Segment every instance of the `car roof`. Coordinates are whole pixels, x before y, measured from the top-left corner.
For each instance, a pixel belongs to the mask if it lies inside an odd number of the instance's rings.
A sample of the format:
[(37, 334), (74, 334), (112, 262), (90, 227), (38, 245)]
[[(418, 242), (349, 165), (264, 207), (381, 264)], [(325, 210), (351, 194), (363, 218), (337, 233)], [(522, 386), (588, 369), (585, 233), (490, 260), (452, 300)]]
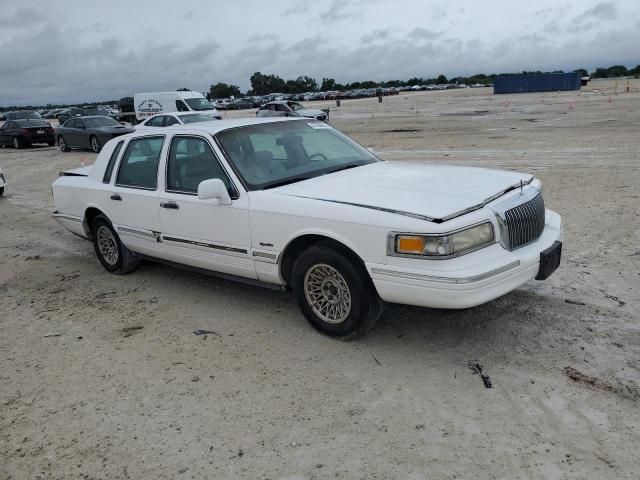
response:
[[(198, 131), (214, 135), (222, 131), (235, 128), (254, 125), (273, 123), (297, 121), (313, 121), (313, 119), (305, 118), (268, 117), (259, 117), (257, 118), (246, 118), (222, 120), (214, 120), (205, 122), (201, 122), (182, 125), (175, 125), (168, 127), (164, 127), (160, 130), (164, 132), (184, 132), (185, 130)], [(149, 135), (148, 131), (144, 130), (144, 135)]]
[(105, 115), (89, 115), (91, 116), (74, 117), (70, 119), (81, 119), (83, 120), (95, 118), (107, 118), (112, 119), (112, 117)]

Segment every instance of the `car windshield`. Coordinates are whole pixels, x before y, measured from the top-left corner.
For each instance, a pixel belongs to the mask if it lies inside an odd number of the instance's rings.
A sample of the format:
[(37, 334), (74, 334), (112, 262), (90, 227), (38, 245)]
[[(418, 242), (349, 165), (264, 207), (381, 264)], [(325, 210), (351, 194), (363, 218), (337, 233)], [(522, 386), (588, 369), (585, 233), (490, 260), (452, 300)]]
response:
[(287, 102), (288, 106), (294, 111), (296, 111), (304, 109), (305, 107), (299, 103), (295, 102)]
[(87, 118), (84, 120), (87, 127), (90, 128), (95, 128), (113, 126), (119, 126), (120, 124), (115, 120), (111, 118), (107, 117), (102, 117), (98, 118)]
[(36, 112), (15, 112), (17, 113), (13, 114), (13, 118), (17, 120), (20, 119), (41, 119), (42, 117)]
[(317, 121), (290, 121), (260, 124), (226, 130), (217, 134), (216, 138), (249, 190), (258, 190), (271, 188), (315, 177), (340, 170), (380, 161), (372, 153), (325, 123)]
[(211, 121), (216, 119), (213, 115), (203, 114), (192, 114), (190, 115), (179, 115), (180, 120), (185, 124), (202, 122)]
[(211, 110), (212, 108), (211, 103), (204, 98), (189, 98), (184, 100), (192, 110), (198, 111), (207, 110)]

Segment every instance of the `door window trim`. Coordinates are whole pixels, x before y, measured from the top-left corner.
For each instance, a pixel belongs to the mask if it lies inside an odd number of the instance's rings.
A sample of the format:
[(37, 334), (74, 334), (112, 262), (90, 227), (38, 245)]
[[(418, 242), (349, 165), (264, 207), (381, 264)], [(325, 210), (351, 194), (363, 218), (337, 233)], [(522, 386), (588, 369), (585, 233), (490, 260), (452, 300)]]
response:
[[(117, 144), (112, 153), (103, 175), (102, 183), (106, 184), (110, 184), (114, 169), (123, 146), (125, 142), (122, 140)], [(106, 176), (108, 172), (108, 177)]]
[(166, 193), (170, 193), (193, 196), (197, 196), (197, 192), (193, 192), (176, 190), (170, 190), (168, 187), (168, 167), (170, 159), (171, 150), (174, 140), (182, 138), (193, 138), (204, 141), (206, 145), (210, 148), (215, 160), (221, 168), (229, 181), (229, 184), (234, 193), (229, 195), (232, 200), (236, 200), (240, 198), (240, 191), (235, 184), (227, 169), (216, 153), (214, 149), (206, 137), (200, 135), (190, 134), (177, 134), (172, 137), (167, 150), (164, 175), (165, 177), (164, 188)]
[(162, 160), (162, 154), (165, 144), (166, 139), (166, 135), (162, 134), (151, 134), (147, 135), (131, 138), (127, 143), (125, 150), (120, 159), (118, 163), (118, 169), (114, 181), (114, 186), (125, 188), (141, 190), (152, 191), (158, 191), (158, 179), (159, 167), (156, 171), (156, 187), (154, 188), (138, 186), (133, 186), (116, 183), (118, 179), (119, 173), (122, 167), (122, 162), (125, 156), (126, 150), (130, 145), (134, 141), (147, 138), (162, 138), (163, 143), (160, 150), (158, 162), (160, 163)]

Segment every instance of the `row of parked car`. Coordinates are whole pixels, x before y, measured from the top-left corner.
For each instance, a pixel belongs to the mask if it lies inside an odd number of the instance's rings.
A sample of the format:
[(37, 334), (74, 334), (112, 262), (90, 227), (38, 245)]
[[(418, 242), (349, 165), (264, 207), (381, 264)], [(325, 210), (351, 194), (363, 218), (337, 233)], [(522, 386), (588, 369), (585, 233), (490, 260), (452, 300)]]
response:
[[(18, 149), (30, 146), (37, 143), (45, 143), (50, 146), (57, 144), (61, 151), (66, 152), (73, 148), (87, 148), (97, 153), (101, 151), (104, 144), (113, 138), (133, 132), (139, 129), (152, 129), (184, 124), (213, 121), (221, 118), (216, 111), (172, 111), (168, 109), (149, 117), (136, 126), (130, 126), (118, 121), (109, 115), (103, 114), (88, 115), (86, 110), (79, 112), (54, 129), (49, 121), (36, 112), (32, 111), (11, 112), (6, 115), (7, 119), (0, 129), (0, 146), (12, 146)], [(267, 102), (256, 111), (256, 117), (301, 117), (324, 121), (328, 120), (330, 110), (310, 109), (297, 102), (289, 100)]]
[(230, 99), (218, 99), (213, 101), (213, 104), (217, 110), (235, 110), (255, 108), (259, 108), (270, 102), (277, 101), (314, 101), (344, 99), (374, 97), (380, 95), (397, 95), (400, 89), (394, 88), (369, 88), (367, 89), (356, 89), (344, 91), (308, 92), (293, 94), (274, 93), (269, 95), (259, 96), (249, 96)]

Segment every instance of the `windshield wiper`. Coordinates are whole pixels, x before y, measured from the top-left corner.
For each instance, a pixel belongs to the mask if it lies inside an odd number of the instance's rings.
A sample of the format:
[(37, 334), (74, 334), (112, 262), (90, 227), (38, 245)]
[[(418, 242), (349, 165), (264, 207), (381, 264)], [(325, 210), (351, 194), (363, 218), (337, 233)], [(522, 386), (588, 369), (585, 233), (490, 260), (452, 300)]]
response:
[(269, 184), (262, 188), (265, 189), (263, 190), (275, 188), (295, 183), (313, 178), (314, 177), (308, 176), (299, 176), (301, 177), (296, 177), (287, 179)]
[(339, 167), (332, 170), (327, 171), (325, 174), (328, 174), (337, 172), (342, 171), (360, 166), (362, 166), (361, 162), (356, 164), (350, 164)]

